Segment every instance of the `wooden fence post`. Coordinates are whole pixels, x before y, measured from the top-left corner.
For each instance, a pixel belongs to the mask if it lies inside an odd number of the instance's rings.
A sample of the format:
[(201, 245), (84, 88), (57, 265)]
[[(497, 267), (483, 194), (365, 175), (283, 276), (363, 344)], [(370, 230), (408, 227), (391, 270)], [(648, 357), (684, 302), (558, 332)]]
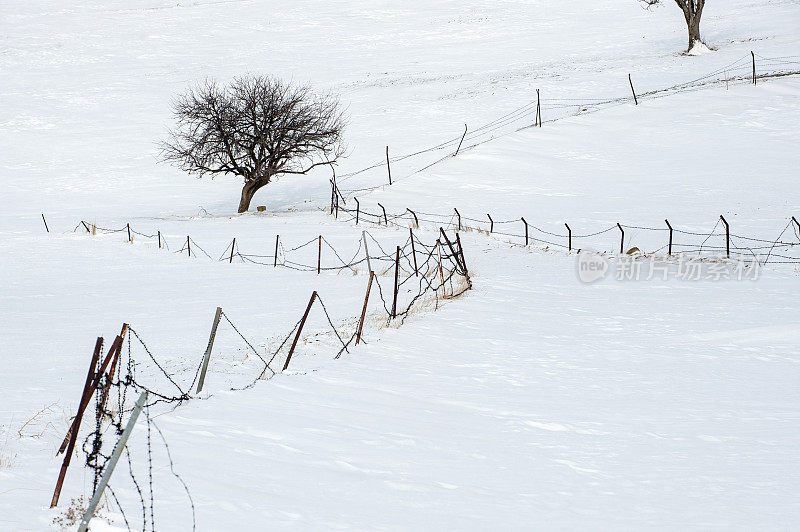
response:
[(221, 307), (217, 307), (205, 354), (204, 353), (203, 363), (197, 386), (196, 393), (200, 393), (202, 390), (212, 350), (222, 311)]
[(374, 277), (374, 272), (370, 270), (369, 280), (364, 302), (360, 319), (356, 335), (356, 340), (355, 345), (358, 345), (360, 341), (368, 303), (371, 287)]
[(299, 325), (297, 333), (293, 342), (286, 360), (282, 371), (284, 371), (288, 368), (290, 361), (295, 349), (307, 318), (309, 314), (311, 308), (314, 301), (317, 296), (317, 292), (315, 290), (312, 294), (307, 307)]
[(110, 458), (105, 465), (100, 482), (80, 522), (78, 532), (87, 532), (89, 522), (92, 518), (99, 502), (107, 485), (141, 411), (147, 399), (148, 395), (148, 391), (143, 391), (136, 402), (128, 422), (114, 449)]
[(670, 223), (666, 218), (665, 222), (668, 227), (669, 231), (668, 253), (668, 255), (672, 255), (673, 232), (673, 229)]
[(621, 233), (620, 246), (620, 254), (624, 254), (624, 231), (622, 227), (618, 222), (617, 225)]
[(412, 253), (414, 266), (414, 271), (415, 277), (418, 277), (418, 269), (416, 256), (415, 249), (413, 229), (409, 227)]
[(274, 262), (273, 266), (276, 267), (277, 265), (277, 260), (279, 244), (279, 235), (280, 234), (276, 235), (275, 251), (274, 258)]
[(389, 153), (389, 148), (390, 147), (386, 146), (386, 160), (388, 176), (389, 181), (389, 185), (392, 185), (392, 181), (390, 164)]
[(317, 271), (318, 275), (320, 274), (321, 270), (321, 253), (322, 237), (321, 234), (318, 238), (318, 264)]
[(235, 245), (236, 243), (236, 238), (234, 237), (232, 242), (231, 251), (229, 262), (230, 263), (232, 263), (232, 260), (234, 256)]
[(468, 273), (463, 250), (463, 247), (461, 243), (459, 233), (456, 233), (456, 239), (459, 249), (459, 251), (461, 259), (461, 264), (463, 265), (464, 269), (464, 275), (467, 275)]
[(631, 75), (630, 73), (629, 76), (629, 81), (634, 100), (636, 105), (638, 106), (638, 99), (632, 82)]
[(724, 224), (726, 229), (726, 257), (730, 259), (730, 236), (729, 225), (728, 223), (722, 215), (720, 215), (720, 218)]
[(45, 217), (46, 216), (42, 213), (41, 215), (47, 232), (49, 233), (50, 232)]
[(369, 271), (371, 272), (373, 271), (371, 267), (370, 257), (367, 245), (367, 242), (366, 235), (365, 231), (362, 231), (362, 238), (365, 250), (365, 254)]
[(392, 311), (392, 318), (396, 318), (396, 311), (398, 291), (399, 271), (399, 262), (400, 248), (398, 245), (396, 248), (395, 275), (394, 286), (393, 298)]
[(457, 149), (454, 155), (454, 157), (457, 156), (460, 150), (460, 148), (467, 133), (468, 128), (466, 123), (465, 126), (465, 130), (458, 145)]
[(459, 255), (456, 252), (451, 242), (444, 231), (443, 227), (440, 227), (440, 232), (452, 254), (452, 255), (457, 266), (462, 266), (463, 271), (466, 271), (466, 267), (461, 264)]

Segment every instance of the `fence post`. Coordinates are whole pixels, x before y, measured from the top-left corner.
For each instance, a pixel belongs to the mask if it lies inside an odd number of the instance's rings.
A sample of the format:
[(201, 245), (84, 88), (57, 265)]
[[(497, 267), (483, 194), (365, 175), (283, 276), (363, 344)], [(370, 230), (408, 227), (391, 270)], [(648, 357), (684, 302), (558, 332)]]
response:
[(231, 251), (229, 262), (230, 263), (232, 263), (232, 260), (234, 256), (235, 245), (236, 243), (236, 238), (234, 237), (232, 242)]
[(353, 199), (354, 199), (357, 205), (356, 213), (356, 217), (355, 222), (357, 226), (359, 221), (360, 208), (360, 204), (358, 199), (354, 197)]
[(415, 223), (415, 227), (419, 228), (419, 224), (417, 216), (414, 211), (411, 210), (407, 208), (407, 211), (411, 213), (414, 218)]
[(490, 234), (493, 233), (493, 223), (494, 223), (492, 218), (490, 214), (487, 213), (487, 217), (489, 218), (490, 222)]
[(620, 246), (620, 254), (624, 254), (624, 231), (622, 227), (618, 222), (617, 225), (621, 233)]
[(728, 223), (722, 215), (720, 215), (720, 218), (724, 224), (726, 229), (726, 257), (730, 259), (730, 236), (729, 225)]
[(161, 233), (159, 229), (158, 234), (158, 246), (160, 250), (162, 246), (161, 241)]
[(288, 367), (292, 356), (297, 344), (303, 328), (311, 308), (314, 301), (317, 296), (317, 292), (313, 291), (307, 307), (299, 325), (297, 333), (293, 342), (286, 360), (282, 371), (285, 371)]
[(665, 222), (668, 227), (669, 231), (669, 232), (668, 255), (672, 255), (673, 232), (673, 229), (670, 223), (666, 218)]
[(756, 67), (755, 56), (753, 51), (751, 51), (752, 61), (752, 81), (754, 85), (757, 84)]
[(274, 265), (272, 266), (276, 267), (277, 265), (277, 260), (279, 244), (279, 235), (280, 234), (276, 235), (275, 251), (274, 258)]
[(540, 100), (540, 90), (536, 88), (537, 98), (536, 117), (536, 121), (538, 121), (538, 125), (541, 129), (542, 125), (541, 111)]
[(92, 518), (99, 502), (107, 485), (141, 411), (147, 399), (148, 395), (148, 391), (143, 391), (135, 404), (130, 418), (105, 467), (99, 484), (80, 523), (78, 532), (86, 532), (88, 527), (89, 522)]
[[(377, 204), (381, 207), (381, 208), (383, 212), (385, 224), (386, 224), (388, 228), (388, 220), (384, 206), (380, 203)], [(379, 224), (380, 226), (380, 223)]]
[(387, 144), (386, 149), (386, 160), (388, 176), (389, 181), (389, 185), (392, 185), (392, 181), (390, 165), (389, 152), (389, 148)]
[(222, 311), (221, 307), (217, 307), (206, 351), (204, 355), (202, 367), (197, 386), (196, 393), (200, 393), (202, 390), (214, 342)]
[(188, 256), (191, 257), (190, 239), (189, 235), (187, 235), (187, 248)]
[(467, 124), (465, 124), (465, 130), (458, 145), (457, 149), (454, 155), (455, 158), (459, 152), (460, 148), (467, 133), (468, 127), (467, 129)]
[(466, 267), (461, 264), (460, 257), (456, 252), (451, 242), (444, 231), (444, 229), (440, 226), (440, 232), (448, 246), (452, 254), (454, 259), (457, 266), (462, 266), (466, 272)]
[(414, 271), (415, 277), (418, 277), (418, 269), (416, 256), (415, 252), (415, 248), (413, 230), (412, 228), (409, 228), (412, 253), (414, 266)]
[(629, 81), (634, 100), (636, 105), (638, 106), (638, 99), (632, 82), (631, 75), (630, 73), (629, 76)]
[(331, 185), (331, 193), (330, 210), (330, 214), (333, 215), (334, 211), (334, 207), (335, 189), (334, 184), (332, 179), (329, 180), (329, 181)]
[(318, 275), (320, 274), (321, 270), (321, 251), (322, 237), (321, 234), (318, 238), (318, 264), (317, 271)]
[(42, 217), (46, 230), (48, 233), (50, 232), (44, 215), (42, 212)]
[(91, 234), (91, 231), (85, 221), (82, 220), (81, 223), (87, 231), (87, 233)]
[(571, 253), (572, 247), (572, 232), (570, 226), (566, 223), (564, 224), (568, 231), (568, 251), (570, 251)]
[(459, 233), (456, 233), (456, 239), (459, 249), (460, 256), (461, 258), (461, 262), (464, 268), (464, 275), (467, 275), (468, 273), (463, 250), (463, 247), (461, 243)]
[(369, 271), (371, 272), (373, 271), (371, 267), (370, 257), (367, 245), (367, 241), (365, 231), (362, 231), (362, 239), (364, 244), (367, 263)]
[(439, 239), (437, 239), (436, 244), (438, 255), (438, 263), (441, 281), (443, 292), (443, 297), (446, 297), (445, 290), (443, 271), (441, 256), (441, 243)]
[(395, 272), (394, 289), (393, 295), (392, 314), (392, 318), (396, 318), (396, 309), (398, 292), (399, 270), (399, 262), (400, 248), (398, 245), (396, 248)]
[(454, 210), (457, 216), (458, 222), (458, 229), (459, 231), (462, 230), (461, 217), (461, 216), (459, 212), (455, 207)]
[(523, 222), (525, 231), (525, 246), (527, 246), (529, 242), (529, 236), (528, 225), (524, 217), (520, 219)]
[(127, 231), (128, 241), (131, 242), (132, 242), (131, 234), (130, 225), (128, 222), (126, 225)]
[(798, 233), (800, 233), (800, 223), (793, 215), (791, 218), (792, 220), (796, 225), (798, 229)]
[(101, 398), (101, 407), (100, 412), (104, 411), (112, 381), (120, 358), (122, 349), (128, 330), (129, 325), (127, 323), (123, 323), (120, 335), (119, 336), (120, 340), (114, 357), (108, 372), (108, 378), (103, 390)]
[(358, 345), (360, 341), (367, 308), (368, 304), (369, 297), (374, 276), (374, 272), (370, 270), (370, 276), (361, 315), (356, 335), (356, 340), (355, 345)]

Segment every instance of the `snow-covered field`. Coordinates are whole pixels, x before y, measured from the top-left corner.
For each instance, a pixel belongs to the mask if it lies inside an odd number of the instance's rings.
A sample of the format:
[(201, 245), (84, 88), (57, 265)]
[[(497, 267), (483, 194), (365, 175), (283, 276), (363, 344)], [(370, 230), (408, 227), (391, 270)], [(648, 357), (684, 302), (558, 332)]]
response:
[[(789, 217), (799, 217), (800, 78), (761, 79), (757, 85), (718, 82), (598, 106), (602, 100), (629, 97), (629, 72), (640, 95), (716, 73), (705, 81), (748, 74), (751, 49), (761, 70), (798, 69), (800, 6), (795, 0), (708, 2), (702, 30), (714, 53), (684, 57), (685, 28), (674, 4), (649, 12), (633, 1), (423, 2), (178, 2), (0, 2), (0, 280), (0, 530), (46, 530), (73, 498), (91, 496), (92, 478), (79, 451), (72, 461), (58, 509), (47, 509), (62, 460), (54, 455), (74, 414), (96, 336), (112, 340), (126, 321), (182, 387), (191, 382), (204, 350), (217, 305), (262, 355), (275, 349), (296, 323), (316, 289), (338, 331), (349, 337), (361, 312), (367, 269), (313, 272), (218, 259), (235, 236), (241, 253), (271, 256), (277, 234), (286, 250), (322, 235), (347, 260), (359, 253), (363, 228), (388, 252), (408, 239), (409, 215), (388, 228), (326, 215), (329, 170), (282, 180), (259, 191), (252, 205), (267, 205), (268, 212), (234, 215), (241, 184), (233, 177), (198, 181), (157, 161), (157, 144), (170, 124), (169, 99), (196, 81), (251, 72), (273, 74), (337, 93), (348, 110), (350, 155), (337, 168), (341, 190), (369, 212), (415, 210), (425, 219), (416, 233), (423, 242), (435, 242), (439, 224), (453, 231), (455, 207), (473, 228), (488, 229), (488, 214), (513, 236), (460, 232), (474, 289), (438, 307), (422, 306), (399, 326), (386, 324), (379, 297), (371, 299), (363, 344), (333, 360), (340, 346), (319, 306), (313, 309), (290, 370), (242, 391), (264, 368), (227, 321), (220, 326), (202, 399), (148, 412), (168, 443), (174, 467), (192, 494), (197, 530), (260, 529), (796, 529), (800, 524), (800, 411), (798, 263), (765, 264), (756, 279), (680, 281), (673, 261), (669, 280), (615, 281), (616, 257), (608, 279), (589, 285), (578, 280), (578, 254), (537, 241), (523, 248), (520, 217), (551, 234), (546, 240), (566, 244), (565, 222), (580, 236), (624, 224), (626, 246), (665, 254), (665, 217), (680, 230), (713, 235), (707, 245), (723, 247), (720, 214), (737, 234), (774, 241), (800, 242)], [(157, 432), (141, 417), (130, 443), (132, 467), (149, 500), (147, 440), (151, 438), (153, 514), (157, 529), (191, 530), (192, 508)], [(109, 497), (94, 529), (142, 529), (142, 503), (124, 459), (110, 482), (126, 516)], [(392, 162), (395, 184), (388, 188), (384, 166), (348, 176), (390, 154), (401, 155), (460, 137), (466, 122), (470, 132), (462, 152), (420, 172), (452, 148)], [(164, 236), (171, 250), (159, 250), (153, 239), (119, 233), (88, 235), (79, 221)], [(617, 229), (577, 241), (574, 246), (614, 254), (620, 245)], [(536, 89), (541, 89), (544, 127), (517, 130), (532, 123)], [(177, 253), (187, 235), (212, 256)], [(302, 264), (316, 264), (315, 245), (293, 252)], [(136, 361), (148, 360), (141, 343), (130, 338)], [(493, 130), (477, 128), (516, 111)], [(168, 382), (153, 381), (162, 393), (175, 394)], [(338, 264), (326, 247), (322, 266)], [(389, 271), (379, 279), (384, 291), (392, 282)], [(747, 243), (737, 238), (734, 255)]]

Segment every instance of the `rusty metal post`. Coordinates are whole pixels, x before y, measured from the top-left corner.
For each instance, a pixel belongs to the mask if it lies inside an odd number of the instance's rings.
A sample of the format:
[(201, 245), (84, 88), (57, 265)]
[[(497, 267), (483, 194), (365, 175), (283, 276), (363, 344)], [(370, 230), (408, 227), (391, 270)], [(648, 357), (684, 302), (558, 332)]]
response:
[(418, 271), (417, 260), (415, 250), (415, 248), (413, 230), (409, 227), (412, 253), (414, 266), (414, 272), (416, 277), (418, 277)]
[(460, 150), (460, 148), (467, 133), (468, 129), (467, 124), (465, 124), (465, 130), (458, 145), (457, 149), (454, 155), (454, 157), (457, 156)]
[(456, 208), (454, 208), (458, 221), (458, 229), (459, 231), (462, 230), (461, 217), (460, 213), (459, 212)]
[(568, 231), (568, 251), (570, 251), (571, 253), (572, 247), (572, 232), (570, 226), (566, 223), (564, 224)]
[[(99, 359), (100, 354), (102, 350), (103, 338), (98, 336), (93, 356), (90, 364), (81, 398), (79, 405), (83, 403), (85, 395), (86, 395), (93, 380), (95, 372)], [(56, 456), (65, 450), (71, 436), (72, 429), (71, 426), (56, 454)]]
[[(384, 207), (381, 203), (378, 203), (378, 204), (381, 208), (383, 212), (385, 224), (388, 226), (388, 220), (385, 208)], [(380, 226), (380, 221), (379, 224)]]
[(318, 238), (318, 264), (317, 271), (318, 275), (320, 274), (321, 270), (321, 250), (322, 242), (322, 238), (321, 234)]
[(386, 146), (386, 160), (388, 176), (389, 181), (389, 185), (392, 185), (392, 181), (390, 164), (389, 153), (389, 148), (390, 147)]
[(666, 218), (665, 222), (668, 227), (669, 231), (669, 232), (668, 255), (672, 255), (673, 233), (673, 229), (670, 223)]
[(277, 265), (277, 260), (279, 244), (279, 235), (276, 235), (275, 251), (274, 258), (274, 262), (273, 266), (276, 267)]
[(620, 254), (624, 254), (624, 231), (622, 227), (618, 222), (617, 225), (621, 233), (620, 246)]
[(299, 325), (298, 330), (293, 342), (286, 360), (282, 371), (284, 371), (288, 368), (290, 361), (295, 349), (297, 344), (303, 328), (312, 306), (314, 301), (317, 296), (317, 292), (315, 290), (311, 296), (310, 300)]
[(49, 233), (50, 232), (44, 214), (42, 213), (41, 215), (47, 232)]
[(114, 377), (119, 360), (121, 356), (122, 347), (124, 343), (128, 330), (129, 326), (127, 323), (123, 323), (120, 335), (119, 334), (120, 341), (114, 357), (112, 360), (111, 366), (108, 373), (108, 378), (103, 390), (101, 398), (101, 407), (100, 412), (104, 411), (106, 405), (111, 384)]
[(492, 218), (490, 214), (487, 214), (488, 219), (489, 217), (490, 225), (490, 234), (493, 233), (493, 225), (494, 223)]
[(415, 225), (418, 229), (419, 228), (419, 224), (417, 216), (413, 210), (407, 208), (407, 211), (411, 213), (414, 218)]
[(363, 326), (367, 309), (371, 288), (372, 283), (374, 278), (374, 272), (370, 271), (369, 280), (364, 302), (360, 319), (356, 335), (356, 340), (355, 345), (359, 344), (361, 338)]
[(440, 232), (448, 246), (451, 252), (457, 266), (462, 266), (465, 272), (466, 268), (461, 264), (459, 255), (456, 252), (451, 242), (444, 231), (445, 230), (440, 226)]
[(524, 217), (520, 219), (523, 222), (525, 231), (525, 246), (527, 246), (529, 242), (528, 225)]
[(235, 248), (236, 238), (234, 237), (232, 242), (231, 251), (229, 262), (230, 263), (232, 263), (232, 260), (234, 256), (234, 252)]
[(728, 223), (722, 215), (720, 215), (720, 218), (724, 224), (726, 229), (726, 257), (730, 259), (730, 236), (729, 225)]
[(396, 310), (398, 293), (399, 269), (399, 262), (400, 248), (398, 245), (396, 248), (395, 275), (394, 284), (393, 300), (392, 309), (392, 318), (396, 318)]
[(463, 250), (463, 247), (461, 243), (459, 233), (456, 233), (456, 239), (458, 246), (460, 254), (461, 260), (461, 264), (463, 265), (464, 269), (464, 275), (467, 275), (468, 273)]

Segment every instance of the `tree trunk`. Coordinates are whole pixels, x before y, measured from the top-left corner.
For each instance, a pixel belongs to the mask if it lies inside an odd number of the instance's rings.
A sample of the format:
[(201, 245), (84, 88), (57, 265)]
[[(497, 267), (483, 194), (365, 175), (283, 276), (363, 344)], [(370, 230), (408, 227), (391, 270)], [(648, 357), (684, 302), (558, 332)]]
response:
[(700, 22), (701, 16), (698, 14), (687, 18), (688, 35), (689, 45), (687, 51), (691, 51), (694, 46), (696, 42), (701, 41), (700, 32)]
[(243, 213), (248, 211), (252, 199), (258, 190), (269, 182), (269, 180), (253, 180), (246, 182), (243, 188), (240, 202), (238, 210), (238, 213)]

